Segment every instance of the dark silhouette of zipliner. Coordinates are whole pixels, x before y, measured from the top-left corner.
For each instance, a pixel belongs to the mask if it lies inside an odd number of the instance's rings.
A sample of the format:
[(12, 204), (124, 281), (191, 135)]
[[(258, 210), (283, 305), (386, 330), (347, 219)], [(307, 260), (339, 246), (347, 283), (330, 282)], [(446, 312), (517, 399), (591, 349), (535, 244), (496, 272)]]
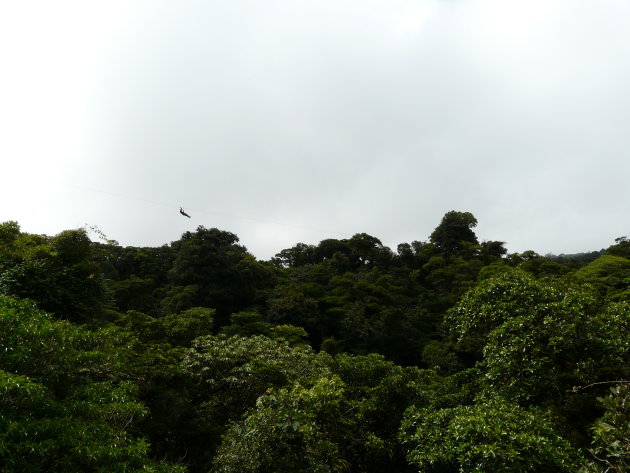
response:
[(182, 207), (180, 207), (179, 211), (181, 215), (185, 216), (186, 217), (191, 218), (190, 215), (189, 215), (184, 211)]

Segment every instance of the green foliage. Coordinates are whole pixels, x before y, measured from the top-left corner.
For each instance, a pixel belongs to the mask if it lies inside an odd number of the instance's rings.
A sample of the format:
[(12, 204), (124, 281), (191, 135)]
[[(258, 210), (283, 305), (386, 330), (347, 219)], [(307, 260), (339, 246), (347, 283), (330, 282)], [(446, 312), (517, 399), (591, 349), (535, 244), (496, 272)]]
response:
[[(213, 228), (209, 230), (200, 225), (194, 233), (186, 232), (179, 241), (172, 244), (176, 257), (168, 274), (171, 290), (168, 296), (168, 302), (163, 302), (162, 307), (164, 312), (183, 310), (193, 306), (211, 307), (217, 310), (217, 316), (222, 318), (233, 312), (246, 308), (254, 301), (257, 289), (267, 287), (273, 283), (273, 271), (256, 261), (243, 246), (237, 244), (238, 238), (234, 234)], [(180, 288), (186, 288), (187, 298), (179, 298)], [(219, 325), (223, 325), (223, 319), (221, 319)]]
[[(192, 339), (202, 333), (206, 334), (211, 330), (213, 310), (204, 308), (192, 308), (180, 314), (170, 314), (161, 318), (156, 318), (131, 310), (114, 318), (116, 324), (125, 330), (126, 339), (124, 345), (129, 358), (126, 368), (139, 389), (139, 395), (150, 411), (150, 415), (145, 417), (138, 422), (136, 429), (147, 437), (160, 459), (177, 462), (184, 458), (193, 465), (198, 457), (197, 437), (205, 433), (204, 426), (199, 424), (195, 418), (195, 407), (191, 393), (194, 384), (190, 378), (180, 371), (180, 362)], [(189, 461), (187, 452), (192, 455)]]
[(591, 453), (595, 460), (580, 470), (589, 473), (624, 473), (630, 470), (630, 385), (626, 383), (611, 387), (609, 395), (598, 399), (606, 410), (604, 416), (596, 422), (592, 429), (594, 435)]
[(91, 332), (66, 322), (56, 322), (29, 302), (0, 297), (0, 378), (0, 471), (26, 471), (30, 472), (73, 471), (115, 472), (144, 471), (182, 472), (183, 468), (157, 463), (149, 459), (149, 447), (146, 441), (133, 435), (129, 429), (147, 414), (147, 409), (138, 401), (136, 384), (124, 379), (127, 359), (121, 348), (122, 339), (114, 329)]
[[(134, 400), (131, 384), (120, 384), (115, 387), (108, 383), (103, 384), (95, 383), (78, 390), (61, 402), (43, 386), (26, 378), (0, 371), (0, 390), (5, 393), (2, 400), (2, 413), (0, 417), (0, 468), (4, 471), (30, 471), (34, 472), (63, 471), (129, 471), (130, 469), (148, 471), (148, 445), (143, 440), (134, 438), (124, 430), (134, 420), (146, 414), (146, 410)], [(183, 471), (175, 468), (164, 468), (163, 471)]]
[(472, 473), (534, 473), (574, 473), (581, 461), (580, 454), (556, 433), (550, 420), (539, 410), (525, 410), (514, 404), (498, 399), (492, 399), (484, 403), (437, 410), (410, 408), (406, 414), (401, 427), (400, 438), (407, 451), (407, 459), (425, 473), (453, 471)]
[(460, 256), (437, 255), (431, 257), (421, 268), (418, 274), (425, 285), (430, 288), (430, 292), (431, 304), (434, 309), (440, 312), (456, 303), (459, 298), (468, 290), (473, 286), (478, 274), (484, 265), (482, 259), (464, 258)]
[(627, 236), (623, 236), (615, 239), (615, 245), (613, 245), (606, 250), (606, 253), (611, 255), (616, 256), (622, 257), (630, 259), (630, 240)]
[(199, 337), (210, 334), (212, 331), (214, 320), (215, 310), (202, 307), (194, 307), (177, 314), (169, 314), (156, 320), (164, 336), (162, 338), (173, 345), (182, 346), (190, 346), (193, 340)]
[(269, 390), (261, 397), (243, 420), (232, 425), (225, 437), (214, 463), (216, 472), (273, 472), (313, 471), (331, 472), (342, 471), (364, 473), (388, 471), (412, 472), (397, 441), (397, 431), (403, 414), (409, 403), (424, 403), (428, 395), (428, 386), (434, 374), (413, 368), (403, 368), (385, 360), (379, 355), (351, 356), (343, 354), (330, 361), (333, 374), (307, 381), (301, 380), (289, 387)]
[(614, 300), (626, 300), (630, 299), (630, 259), (610, 254), (604, 254), (589, 264), (581, 268), (574, 274), (574, 278), (581, 283), (588, 283), (594, 285), (603, 294)]
[(365, 233), (361, 233), (354, 235), (347, 243), (350, 250), (350, 257), (354, 264), (358, 266), (366, 265), (370, 267), (378, 266), (382, 268), (388, 266), (391, 262), (393, 255), (389, 248), (383, 246), (379, 239)]
[(254, 311), (243, 311), (241, 312), (230, 314), (230, 325), (224, 326), (222, 329), (222, 333), (228, 336), (239, 336), (262, 335), (270, 336), (272, 332), (272, 325), (264, 321), (262, 315)]
[(516, 270), (500, 272), (496, 277), (482, 281), (473, 289), (464, 295), (455, 307), (448, 311), (444, 319), (444, 327), (448, 329), (459, 345), (460, 350), (479, 354), (487, 342), (487, 338), (491, 331), (499, 327), (509, 319), (530, 314), (536, 311), (537, 306), (543, 307), (547, 304), (562, 301), (563, 294), (554, 286), (541, 283), (525, 272)]
[(165, 342), (175, 346), (182, 346), (189, 347), (194, 339), (212, 333), (215, 310), (201, 307), (194, 307), (178, 313), (173, 313), (160, 317), (154, 317), (135, 311), (128, 311), (123, 314), (119, 314), (116, 324), (133, 333), (144, 342)]
[(571, 269), (578, 269), (583, 266), (593, 261), (603, 254), (604, 254), (604, 249), (597, 251), (585, 252), (573, 254), (547, 255), (546, 254), (546, 258), (566, 266)]
[(504, 246), (505, 242), (497, 241), (485, 241), (481, 243), (481, 254), (485, 261), (489, 263), (503, 257), (507, 254), (507, 250)]
[(76, 322), (88, 322), (94, 320), (107, 300), (103, 278), (98, 264), (90, 260), (91, 254), (90, 240), (84, 230), (67, 230), (52, 238), (19, 233), (19, 228), (13, 221), (3, 224), (3, 240), (0, 244), (0, 294), (31, 298), (37, 302), (41, 308)]
[(337, 376), (317, 379), (311, 387), (305, 387), (300, 385), (269, 392), (258, 400), (255, 410), (242, 421), (232, 425), (224, 440), (214, 461), (213, 471), (219, 473), (246, 473), (261, 472), (292, 473), (298, 471), (308, 473), (331, 473), (347, 471), (349, 465), (340, 455), (340, 446), (335, 440), (331, 427), (343, 429), (345, 422), (342, 416), (343, 392), (343, 384)]
[(561, 264), (556, 258), (544, 257), (529, 249), (521, 254), (517, 253), (509, 255), (509, 260), (512, 265), (518, 267), (520, 270), (528, 272), (538, 278), (546, 276), (561, 276), (571, 272), (574, 270), (573, 265)]
[[(478, 242), (473, 229), (478, 222), (471, 213), (450, 211), (426, 242), (400, 243), (395, 255), (374, 236), (359, 232), (347, 240), (325, 239), (315, 246), (301, 243), (280, 253), (268, 263), (256, 261), (230, 232), (201, 227), (160, 248), (136, 248), (90, 242), (84, 230), (65, 231), (54, 237), (22, 233), (16, 222), (0, 223), (0, 293), (29, 298), (55, 314), (56, 321), (29, 301), (0, 297), (0, 471), (182, 471), (169, 463), (185, 462), (191, 473), (214, 471), (294, 472), (508, 472), (623, 471), (627, 470), (627, 386), (623, 385), (597, 403), (596, 397), (606, 393), (606, 380), (630, 378), (629, 241), (622, 237), (605, 252), (541, 257), (533, 251), (508, 255), (501, 241)], [(589, 463), (582, 458), (589, 444), (594, 455)]]
[(453, 349), (452, 344), (443, 340), (434, 340), (426, 344), (422, 352), (422, 360), (427, 367), (440, 370), (441, 373), (448, 374), (452, 374), (461, 370), (463, 366)]
[(630, 306), (626, 303), (617, 303), (601, 308), (595, 293), (587, 286), (572, 286), (557, 280), (538, 280), (519, 270), (512, 270), (482, 282), (463, 297), (459, 304), (448, 313), (445, 322), (450, 328), (458, 350), (473, 352), (478, 356), (478, 368), (482, 371), (481, 386), (483, 396), (499, 395), (523, 406), (542, 405), (552, 409), (563, 426), (563, 433), (579, 444), (585, 443), (585, 428), (598, 414), (593, 402), (593, 396), (587, 393), (571, 393), (572, 386), (588, 384), (613, 376), (625, 376), (628, 372), (630, 357), (628, 341), (630, 337)]
[(292, 346), (300, 345), (304, 345), (308, 343), (307, 341), (308, 335), (306, 331), (301, 327), (285, 324), (274, 326), (270, 329), (272, 338), (277, 338), (285, 340)]
[(281, 339), (286, 340), (292, 346), (308, 344), (307, 339), (308, 335), (304, 328), (288, 324), (273, 325), (263, 320), (263, 316), (259, 313), (254, 311), (243, 311), (230, 315), (230, 325), (225, 326), (221, 329), (221, 333), (229, 337), (235, 336), (246, 337), (256, 335), (263, 335), (270, 338)]
[(182, 365), (184, 371), (195, 378), (214, 393), (222, 397), (220, 408), (227, 412), (231, 408), (240, 413), (254, 404), (255, 399), (271, 387), (282, 386), (299, 378), (304, 379), (327, 370), (322, 362), (315, 355), (309, 347), (291, 347), (287, 341), (271, 339), (263, 336), (244, 337), (219, 335), (201, 337), (195, 340), (192, 347), (185, 355)]
[(348, 273), (332, 277), (328, 283), (328, 295), (320, 299), (320, 306), (325, 309), (326, 318), (328, 322), (326, 335), (329, 340), (336, 339), (340, 348), (351, 353), (362, 354), (377, 352), (401, 363), (412, 364), (419, 362), (423, 344), (427, 341), (433, 328), (433, 321), (413, 296), (413, 287), (390, 274), (385, 274), (377, 269), (355, 273)]
[(429, 401), (429, 408), (432, 410), (448, 408), (474, 404), (481, 390), (481, 381), (482, 373), (479, 368), (469, 368), (438, 380), (433, 380), (431, 387), (431, 391)]
[(91, 254), (91, 241), (84, 230), (66, 230), (51, 239), (52, 248), (56, 251), (60, 259), (64, 264), (69, 265), (76, 264), (87, 260)]
[(280, 267), (294, 267), (307, 265), (316, 263), (315, 248), (313, 245), (307, 245), (303, 243), (299, 243), (292, 248), (283, 250), (277, 254), (272, 259), (273, 264)]
[(528, 313), (511, 317), (498, 327), (490, 332), (487, 343), (483, 350), (484, 356), (485, 382), (489, 391), (500, 393), (509, 399), (523, 402), (534, 399), (541, 401), (546, 398), (561, 399), (564, 391), (574, 385), (590, 381), (591, 370), (595, 365), (595, 360), (584, 356), (584, 353), (596, 354), (596, 350), (588, 349), (597, 345), (589, 321), (595, 300), (588, 292), (565, 292), (560, 300), (532, 304)]
[(20, 234), (20, 227), (17, 221), (8, 221), (6, 222), (0, 223), (0, 248), (10, 247), (19, 236)]
[(477, 276), (478, 281), (481, 281), (492, 278), (499, 275), (501, 273), (509, 271), (510, 267), (505, 260), (500, 260), (492, 262), (488, 265), (481, 268)]
[(153, 316), (161, 314), (160, 303), (166, 292), (167, 274), (172, 266), (175, 255), (173, 249), (166, 245), (155, 248), (148, 248), (122, 247), (112, 244), (101, 244), (95, 243), (92, 249), (92, 257), (100, 266), (113, 297), (115, 306), (119, 311), (136, 310)]
[(343, 414), (348, 426), (342, 441), (344, 456), (351, 466), (349, 471), (362, 472), (381, 472), (389, 469), (396, 472), (411, 471), (397, 439), (397, 433), (406, 408), (410, 405), (426, 405), (433, 394), (433, 391), (440, 381), (433, 371), (421, 370), (415, 367), (401, 367), (376, 354), (364, 356), (355, 356), (340, 354), (334, 360), (333, 370), (345, 384), (344, 395), (348, 408)]
[(188, 425), (194, 425), (199, 433), (194, 440), (200, 444), (196, 453), (199, 464), (207, 467), (221, 438), (231, 421), (235, 421), (256, 404), (256, 400), (269, 389), (287, 386), (299, 380), (305, 382), (319, 376), (325, 376), (330, 372), (326, 365), (324, 356), (316, 356), (308, 346), (291, 346), (286, 340), (272, 339), (259, 335), (248, 337), (218, 335), (201, 337), (195, 340), (191, 349), (187, 351), (181, 364), (182, 373), (193, 383), (190, 390), (191, 402), (195, 410), (191, 414), (192, 422)]
[(154, 296), (155, 280), (148, 278), (141, 278), (133, 274), (128, 278), (111, 284), (113, 296), (119, 309), (124, 311), (133, 310), (148, 313), (153, 313), (156, 302)]
[(267, 303), (267, 320), (274, 324), (289, 324), (303, 327), (309, 333), (316, 337), (318, 333), (319, 304), (313, 293), (311, 286), (294, 282), (291, 282), (277, 286), (270, 294)]
[(477, 245), (478, 241), (472, 228), (476, 227), (477, 221), (475, 217), (469, 212), (448, 211), (444, 216), (441, 222), (432, 233), (430, 237), (430, 241), (438, 250), (447, 254), (454, 254), (466, 249), (465, 243)]
[(194, 306), (198, 299), (199, 285), (193, 284), (183, 286), (171, 286), (160, 302), (160, 315), (180, 312)]
[(25, 375), (37, 380), (45, 380), (47, 386), (57, 392), (64, 392), (69, 386), (95, 379), (107, 380), (116, 378), (122, 372), (127, 361), (127, 354), (117, 347), (123, 344), (124, 336), (114, 329), (105, 329), (97, 331), (89, 331), (65, 321), (56, 322), (47, 314), (38, 310), (33, 302), (16, 300), (12, 298), (0, 297), (0, 347), (0, 368), (13, 373)]
[[(590, 322), (590, 330), (593, 338), (597, 341), (601, 356), (607, 365), (611, 366), (615, 366), (619, 368), (617, 375), (621, 377), (630, 377), (630, 300), (619, 302), (612, 302), (599, 312), (595, 316)], [(609, 372), (609, 376), (613, 374)]]

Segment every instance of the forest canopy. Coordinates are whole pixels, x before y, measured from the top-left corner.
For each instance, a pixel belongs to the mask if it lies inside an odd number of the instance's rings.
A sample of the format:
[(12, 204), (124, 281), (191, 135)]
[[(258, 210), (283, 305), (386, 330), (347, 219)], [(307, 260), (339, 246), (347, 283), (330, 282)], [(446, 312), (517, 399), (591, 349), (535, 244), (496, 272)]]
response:
[(255, 259), (231, 232), (201, 226), (162, 247), (122, 247), (112, 240), (91, 241), (85, 229), (66, 230), (53, 237), (24, 233), (16, 221), (0, 225), (0, 471), (51, 472), (384, 472), (570, 472), (597, 473), (630, 471), (630, 240), (619, 236), (608, 249), (573, 255), (540, 255), (532, 251), (508, 254), (503, 241), (479, 241), (474, 231), (479, 222), (470, 212), (449, 211), (425, 241), (402, 242), (394, 251), (366, 233), (283, 249), (267, 262)]

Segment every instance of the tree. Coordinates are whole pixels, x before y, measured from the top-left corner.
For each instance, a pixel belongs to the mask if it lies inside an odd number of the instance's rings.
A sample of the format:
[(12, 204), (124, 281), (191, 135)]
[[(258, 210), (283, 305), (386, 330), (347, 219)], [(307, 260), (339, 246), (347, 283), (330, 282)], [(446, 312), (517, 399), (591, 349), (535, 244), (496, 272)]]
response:
[(270, 337), (272, 330), (272, 325), (269, 323), (264, 321), (262, 316), (260, 313), (253, 311), (241, 311), (230, 315), (230, 325), (225, 325), (220, 332), (229, 337), (234, 336), (240, 336), (242, 337), (254, 335), (264, 335)]
[(585, 466), (581, 473), (622, 473), (630, 471), (630, 383), (620, 383), (610, 388), (610, 393), (606, 396), (597, 399), (606, 409), (604, 416), (595, 423), (592, 429), (594, 435), (592, 448), (590, 452), (594, 458), (594, 461)]
[(293, 384), (280, 389), (270, 389), (261, 396), (245, 418), (233, 424), (225, 436), (214, 463), (214, 472), (330, 472), (373, 473), (388, 471), (404, 473), (416, 471), (407, 462), (397, 440), (397, 430), (406, 407), (411, 403), (422, 402), (426, 395), (424, 388), (433, 377), (432, 373), (423, 372), (415, 368), (403, 368), (385, 360), (380, 355), (358, 356), (341, 355), (328, 363), (334, 373), (309, 379), (299, 379)]
[(481, 391), (486, 395), (498, 395), (524, 407), (543, 405), (553, 410), (558, 419), (562, 419), (563, 433), (582, 446), (585, 442), (586, 427), (599, 416), (592, 393), (572, 393), (572, 387), (597, 382), (612, 376), (627, 376), (630, 359), (630, 304), (614, 303), (602, 308), (596, 293), (588, 286), (575, 286), (556, 279), (537, 280), (527, 273), (517, 270), (509, 270), (482, 282), (467, 294), (445, 317), (445, 326), (450, 328), (458, 351), (470, 354), (481, 372)]
[(20, 234), (20, 227), (17, 221), (8, 221), (0, 224), (0, 248), (4, 248), (13, 244)]
[(156, 322), (162, 335), (160, 339), (177, 346), (185, 346), (189, 347), (195, 339), (202, 336), (211, 334), (213, 327), (215, 310), (201, 307), (194, 307), (175, 314), (169, 314), (163, 317), (157, 318)]
[(38, 302), (41, 308), (72, 321), (86, 323), (95, 319), (108, 299), (99, 265), (91, 260), (91, 243), (84, 230), (67, 230), (52, 238), (21, 233), (15, 223), (3, 224), (3, 240), (0, 251), (0, 294), (11, 295), (22, 298), (30, 298)]
[(121, 349), (125, 335), (114, 329), (91, 331), (64, 321), (56, 322), (49, 315), (38, 310), (32, 302), (0, 297), (0, 377), (0, 471), (26, 471), (36, 473), (53, 471), (124, 472), (131, 471), (183, 473), (183, 468), (149, 459), (149, 444), (143, 439), (133, 434), (132, 430), (149, 411), (138, 399), (137, 384), (127, 379), (128, 353)]
[(592, 262), (581, 268), (573, 275), (575, 279), (581, 282), (592, 284), (599, 289), (602, 294), (617, 300), (627, 300), (630, 296), (630, 259), (610, 254), (604, 254)]
[(481, 253), (487, 265), (499, 258), (503, 258), (507, 254), (507, 250), (504, 246), (506, 242), (496, 241), (485, 241), (481, 243)]
[(291, 347), (286, 341), (258, 335), (249, 337), (227, 337), (223, 335), (213, 336), (209, 335), (196, 339), (192, 347), (185, 355), (182, 365), (183, 370), (193, 376), (217, 396), (223, 399), (215, 405), (232, 416), (240, 414), (253, 405), (256, 399), (270, 387), (280, 387), (299, 378), (304, 379), (327, 370), (321, 360), (316, 359), (310, 347), (304, 346)]
[(308, 345), (292, 346), (285, 340), (268, 338), (260, 335), (247, 337), (218, 335), (201, 337), (195, 340), (191, 349), (186, 352), (181, 364), (181, 372), (194, 384), (190, 390), (190, 404), (195, 407), (186, 424), (192, 433), (188, 435), (187, 447), (198, 471), (207, 471), (212, 457), (230, 423), (236, 421), (248, 410), (255, 406), (258, 398), (268, 390), (290, 386), (298, 380), (304, 383), (319, 376), (327, 376), (330, 372), (325, 362), (325, 355), (316, 356)]
[(467, 258), (457, 255), (442, 255), (433, 255), (421, 268), (416, 274), (425, 287), (429, 289), (425, 300), (433, 311), (440, 313), (455, 304), (465, 292), (473, 286), (478, 274), (483, 266), (483, 262), (476, 258)]
[[(248, 307), (255, 299), (257, 289), (273, 286), (274, 277), (271, 269), (257, 262), (247, 251), (245, 247), (237, 244), (239, 238), (234, 234), (216, 229), (207, 229), (200, 225), (194, 233), (186, 232), (179, 241), (172, 244), (177, 254), (173, 266), (169, 273), (170, 290), (162, 306), (165, 311), (180, 311), (193, 306), (209, 307), (217, 310), (217, 322), (220, 327), (226, 323), (228, 314)], [(185, 288), (189, 291), (185, 301), (179, 300), (178, 293)]]
[(346, 242), (350, 250), (350, 258), (358, 267), (365, 265), (369, 267), (378, 266), (382, 267), (387, 266), (392, 262), (393, 254), (389, 248), (383, 246), (379, 239), (365, 233), (356, 234)]
[(445, 314), (443, 325), (454, 337), (460, 351), (469, 353), (478, 358), (487, 342), (488, 335), (495, 329), (499, 327), (508, 319), (532, 313), (533, 304), (540, 305), (561, 301), (563, 294), (551, 285), (538, 282), (535, 278), (525, 272), (516, 270), (500, 271), (495, 277), (484, 280), (468, 291), (455, 306)]
[(571, 272), (573, 268), (566, 264), (562, 264), (555, 260), (548, 257), (544, 257), (531, 250), (527, 250), (521, 254), (516, 253), (510, 255), (508, 261), (520, 269), (528, 272), (537, 277), (550, 276), (560, 276)]
[(273, 264), (280, 267), (292, 267), (303, 266), (307, 264), (312, 264), (316, 263), (315, 256), (315, 246), (302, 243), (299, 243), (292, 248), (283, 250), (275, 255), (272, 259)]
[(484, 387), (490, 392), (499, 393), (506, 398), (526, 405), (530, 403), (562, 405), (566, 399), (566, 392), (573, 386), (593, 381), (593, 376), (603, 360), (597, 356), (601, 351), (598, 342), (597, 328), (590, 323), (594, 316), (595, 298), (586, 291), (567, 291), (556, 301), (536, 301), (531, 304), (529, 313), (510, 317), (489, 333), (488, 340), (483, 350)]
[(415, 266), (415, 253), (412, 247), (409, 243), (401, 243), (397, 245), (397, 255), (398, 259), (404, 266), (413, 267)]
[(401, 367), (377, 354), (362, 356), (340, 354), (333, 359), (332, 371), (345, 383), (344, 396), (349, 407), (345, 414), (348, 424), (348, 429), (344, 434), (345, 438), (340, 442), (351, 471), (359, 473), (394, 471), (398, 473), (417, 471), (406, 460), (404, 452), (397, 438), (397, 434), (406, 409), (411, 405), (425, 404), (438, 377), (430, 370), (421, 370), (416, 367)]
[(549, 418), (540, 409), (526, 410), (516, 405), (497, 398), (477, 404), (437, 410), (413, 407), (408, 410), (403, 421), (399, 437), (407, 451), (407, 459), (425, 473), (433, 473), (457, 471), (469, 473), (574, 473), (583, 460), (578, 452), (564, 439), (557, 434)]
[(266, 319), (273, 324), (288, 324), (303, 327), (311, 336), (313, 342), (318, 343), (320, 335), (319, 318), (319, 304), (312, 291), (315, 284), (300, 284), (296, 282), (289, 282), (277, 286), (272, 290), (267, 301), (267, 312)]
[(112, 284), (112, 289), (113, 295), (117, 309), (123, 311), (134, 310), (150, 314), (154, 312), (156, 301), (154, 296), (155, 284), (155, 280), (149, 278), (143, 279), (133, 274), (128, 278)]
[(448, 211), (444, 216), (440, 224), (436, 228), (430, 236), (430, 242), (440, 251), (447, 254), (456, 254), (465, 248), (467, 244), (478, 245), (478, 240), (472, 228), (476, 227), (477, 221), (475, 217), (469, 212)]
[(343, 416), (343, 382), (336, 376), (317, 379), (311, 386), (296, 385), (290, 388), (269, 391), (257, 401), (256, 408), (243, 420), (232, 425), (225, 437), (214, 461), (213, 473), (250, 473), (259, 472), (292, 473), (298, 471), (306, 473), (338, 473), (348, 471), (349, 464), (340, 453), (341, 447), (330, 428), (343, 429), (347, 422)]
[(318, 245), (315, 250), (316, 260), (319, 261), (324, 261), (331, 258), (336, 254), (341, 254), (347, 256), (350, 254), (351, 250), (348, 244), (348, 240), (328, 239), (323, 239)]
[(630, 259), (630, 240), (627, 236), (623, 236), (615, 239), (615, 245), (613, 245), (606, 250), (606, 253), (615, 256), (624, 257)]

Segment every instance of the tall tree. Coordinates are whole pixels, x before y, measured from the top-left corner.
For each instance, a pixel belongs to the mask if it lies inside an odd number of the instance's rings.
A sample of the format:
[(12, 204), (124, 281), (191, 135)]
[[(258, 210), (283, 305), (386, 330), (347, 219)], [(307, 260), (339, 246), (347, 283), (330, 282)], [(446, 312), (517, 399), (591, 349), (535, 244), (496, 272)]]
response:
[(439, 224), (430, 236), (430, 242), (434, 244), (437, 249), (447, 254), (455, 254), (463, 250), (467, 244), (478, 245), (478, 240), (472, 228), (476, 227), (477, 223), (477, 219), (469, 212), (460, 212), (452, 210), (446, 213)]
[(88, 322), (94, 319), (107, 300), (105, 287), (100, 265), (92, 260), (92, 246), (85, 230), (67, 230), (51, 238), (45, 236), (22, 233), (15, 222), (8, 222), (1, 225), (0, 256), (0, 294), (31, 298), (43, 309), (75, 322)]
[(214, 228), (208, 229), (200, 225), (195, 232), (186, 232), (179, 241), (172, 243), (177, 253), (172, 269), (169, 272), (170, 291), (169, 297), (178, 299), (181, 291), (188, 290), (190, 298), (181, 303), (162, 302), (166, 313), (172, 310), (180, 311), (195, 306), (214, 308), (217, 312), (217, 321), (219, 325), (225, 325), (228, 314), (248, 307), (254, 301), (257, 289), (272, 286), (274, 277), (271, 269), (259, 263), (249, 254), (244, 246), (238, 244), (238, 238), (235, 234)]

